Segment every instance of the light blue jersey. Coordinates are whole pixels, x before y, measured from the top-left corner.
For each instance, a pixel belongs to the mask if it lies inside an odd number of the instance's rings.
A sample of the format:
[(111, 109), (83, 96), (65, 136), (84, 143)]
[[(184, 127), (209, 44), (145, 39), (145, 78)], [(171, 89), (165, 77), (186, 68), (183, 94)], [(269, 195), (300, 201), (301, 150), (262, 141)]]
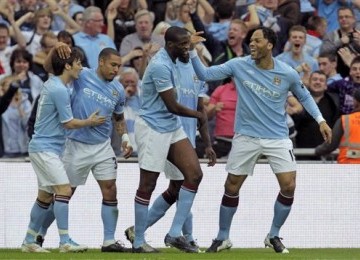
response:
[(285, 63), (273, 58), (274, 68), (270, 70), (265, 70), (257, 68), (255, 61), (249, 56), (232, 59), (222, 65), (214, 66), (207, 68), (203, 65), (198, 57), (192, 58), (194, 68), (199, 78), (206, 81), (211, 80), (216, 80), (230, 77), (234, 78), (238, 96), (238, 100), (236, 109), (234, 131), (241, 134), (253, 137), (273, 139), (281, 139), (288, 138), (288, 129), (286, 119), (285, 105), (289, 90), (293, 93), (312, 116), (318, 120), (322, 117), (320, 112), (316, 104), (308, 91), (301, 81), (297, 72)]
[[(180, 75), (177, 74), (176, 68), (170, 57), (164, 48), (161, 48), (151, 60), (147, 67), (143, 77), (140, 97), (142, 102), (139, 114), (151, 128), (161, 133), (171, 132), (181, 127), (181, 123), (178, 116), (168, 111), (168, 110), (159, 93), (179, 86), (179, 79)], [(186, 75), (181, 75), (183, 77)]]
[[(177, 74), (182, 75), (179, 79), (180, 84), (177, 90), (178, 102), (183, 105), (193, 110), (197, 110), (198, 100), (199, 97), (204, 97), (206, 93), (205, 82), (199, 80), (192, 66), (191, 61), (188, 63), (183, 63), (177, 60), (176, 65)], [(195, 141), (197, 128), (197, 124), (198, 120), (196, 118), (186, 117), (180, 117), (180, 120), (185, 132), (193, 146), (195, 149)]]
[(69, 88), (66, 87), (59, 77), (55, 76), (52, 76), (43, 84), (38, 105), (35, 126), (35, 130), (29, 145), (28, 152), (52, 152), (60, 155), (62, 152), (64, 147), (66, 135), (65, 134), (65, 129), (62, 124), (67, 122), (73, 119), (73, 116), (70, 103), (70, 93)]
[(74, 81), (74, 86), (71, 103), (73, 112), (75, 118), (84, 119), (88, 118), (95, 111), (99, 110), (99, 115), (107, 117), (106, 122), (101, 125), (93, 127), (82, 128), (69, 131), (68, 138), (72, 139), (76, 141), (88, 144), (98, 144), (106, 141), (111, 137), (112, 123), (112, 117), (113, 113), (122, 114), (125, 102), (125, 94), (123, 86), (116, 80), (111, 81), (109, 82), (104, 80), (99, 77), (95, 69), (84, 68), (81, 72), (78, 79)]

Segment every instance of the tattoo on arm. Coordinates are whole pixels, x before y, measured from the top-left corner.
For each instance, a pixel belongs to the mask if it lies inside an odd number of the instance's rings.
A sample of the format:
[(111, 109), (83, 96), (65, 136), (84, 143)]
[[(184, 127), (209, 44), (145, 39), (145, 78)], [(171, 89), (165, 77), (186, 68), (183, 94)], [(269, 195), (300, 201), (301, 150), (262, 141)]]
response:
[(124, 118), (124, 114), (113, 114), (114, 122), (114, 126), (117, 133), (121, 136), (127, 132), (126, 122)]

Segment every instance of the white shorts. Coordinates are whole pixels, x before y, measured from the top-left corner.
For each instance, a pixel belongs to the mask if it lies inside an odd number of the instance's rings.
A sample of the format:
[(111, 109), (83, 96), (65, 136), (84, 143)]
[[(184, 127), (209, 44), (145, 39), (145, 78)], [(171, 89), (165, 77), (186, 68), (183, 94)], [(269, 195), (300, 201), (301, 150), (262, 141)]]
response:
[(156, 131), (149, 126), (140, 116), (137, 116), (135, 120), (135, 139), (137, 144), (138, 150), (138, 155), (139, 167), (142, 169), (154, 172), (163, 172), (165, 168), (165, 164), (167, 160), (167, 156), (169, 151), (170, 145), (186, 138), (187, 136), (184, 131), (182, 127), (172, 132), (161, 133)]
[(259, 157), (262, 155), (266, 156), (272, 169), (275, 174), (280, 173), (296, 171), (296, 164), (295, 157), (293, 153), (293, 142), (289, 139), (263, 139), (237, 134), (233, 138), (231, 149), (226, 166), (226, 172), (236, 175), (252, 175), (256, 163)]
[(167, 179), (172, 180), (184, 180), (184, 177), (181, 171), (173, 164), (169, 161), (167, 159), (165, 166), (164, 172)]
[(90, 144), (86, 144), (69, 139), (66, 142), (63, 160), (65, 167), (71, 186), (74, 187), (85, 184), (90, 171), (91, 170), (93, 175), (96, 180), (112, 180), (116, 179), (117, 173), (117, 164), (116, 157), (110, 143), (110, 139), (103, 143), (94, 145)]
[(50, 152), (38, 152), (34, 153), (29, 153), (29, 157), (31, 161), (32, 166), (37, 176), (38, 184), (39, 189), (45, 191), (49, 193), (54, 193), (52, 186), (60, 185), (69, 184), (69, 180), (65, 170), (64, 165), (60, 158), (57, 154)]

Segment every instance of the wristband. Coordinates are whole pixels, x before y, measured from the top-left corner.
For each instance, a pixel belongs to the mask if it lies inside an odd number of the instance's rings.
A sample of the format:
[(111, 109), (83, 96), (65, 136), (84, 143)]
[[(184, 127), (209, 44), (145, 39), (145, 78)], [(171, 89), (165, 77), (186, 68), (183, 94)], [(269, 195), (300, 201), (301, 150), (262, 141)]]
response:
[(127, 147), (132, 146), (128, 135), (127, 133), (126, 133), (122, 135), (122, 142), (127, 142)]

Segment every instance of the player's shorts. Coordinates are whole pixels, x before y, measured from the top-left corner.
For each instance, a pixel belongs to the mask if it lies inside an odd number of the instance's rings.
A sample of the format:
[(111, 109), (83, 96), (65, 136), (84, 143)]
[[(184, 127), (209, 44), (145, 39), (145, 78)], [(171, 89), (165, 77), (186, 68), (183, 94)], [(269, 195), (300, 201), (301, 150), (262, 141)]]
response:
[(139, 167), (142, 169), (154, 172), (162, 172), (164, 171), (168, 153), (169, 151), (170, 145), (186, 138), (187, 136), (184, 131), (182, 127), (172, 132), (161, 133), (156, 131), (149, 126), (140, 116), (137, 116), (135, 120), (135, 138), (138, 148), (138, 157)]
[(37, 152), (33, 153), (29, 153), (29, 157), (31, 161), (32, 166), (37, 176), (38, 184), (39, 189), (49, 193), (54, 193), (52, 186), (60, 185), (69, 184), (69, 180), (67, 175), (65, 169), (64, 165), (60, 158), (57, 154), (50, 152)]
[(65, 145), (65, 150), (63, 158), (62, 157), (64, 164), (71, 186), (74, 187), (85, 184), (90, 171), (91, 170), (93, 175), (96, 180), (115, 180), (117, 175), (117, 163), (115, 155), (110, 143), (110, 139), (103, 143), (99, 144), (87, 144), (68, 139)]
[(167, 159), (165, 166), (164, 172), (167, 179), (172, 180), (184, 180), (184, 177), (180, 170), (173, 164), (169, 161)]
[(296, 171), (296, 164), (295, 157), (293, 153), (293, 142), (289, 139), (265, 139), (236, 134), (233, 139), (232, 144), (232, 148), (230, 152), (226, 166), (226, 172), (236, 175), (252, 175), (256, 163), (259, 157), (262, 155), (266, 156), (272, 169), (275, 174), (280, 173)]

